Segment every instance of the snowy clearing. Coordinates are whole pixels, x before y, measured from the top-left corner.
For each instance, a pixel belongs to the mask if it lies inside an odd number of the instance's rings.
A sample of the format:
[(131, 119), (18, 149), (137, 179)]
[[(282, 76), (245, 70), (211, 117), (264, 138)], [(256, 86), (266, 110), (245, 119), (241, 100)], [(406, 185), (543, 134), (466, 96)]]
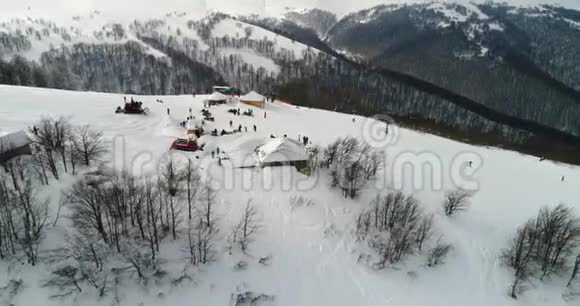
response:
[[(249, 131), (225, 136), (202, 135), (199, 142), (207, 144), (204, 151), (183, 154), (201, 167), (205, 176), (215, 181), (221, 187), (218, 193), (218, 216), (224, 230), (219, 239), (217, 261), (196, 269), (193, 281), (174, 286), (151, 283), (147, 286), (125, 282), (118, 290), (122, 305), (233, 305), (232, 294), (248, 291), (276, 296), (271, 305), (282, 306), (359, 305), (364, 306), (387, 305), (416, 306), (514, 305), (541, 306), (577, 305), (579, 299), (566, 301), (562, 296), (565, 292), (561, 278), (536, 283), (516, 301), (508, 297), (507, 290), (513, 274), (499, 262), (498, 255), (513, 236), (517, 227), (536, 214), (540, 207), (566, 203), (580, 213), (580, 168), (502, 150), (468, 145), (431, 135), (390, 126), (389, 139), (384, 138), (385, 123), (361, 117), (267, 101), (265, 109), (253, 108), (254, 117), (238, 116), (228, 112), (231, 107), (246, 110), (248, 106), (235, 104), (210, 107), (216, 122), (206, 122), (206, 131), (247, 127)], [(115, 108), (123, 103), (123, 94), (85, 93), (22, 87), (0, 86), (0, 131), (4, 133), (28, 128), (43, 116), (66, 116), (75, 124), (88, 124), (101, 131), (111, 143), (115, 155), (108, 158), (110, 165), (118, 169), (124, 166), (138, 174), (155, 173), (157, 164), (176, 137), (184, 137), (184, 131), (179, 125), (191, 109), (194, 116), (200, 116), (206, 96), (133, 96), (151, 110), (149, 116), (114, 114)], [(396, 188), (416, 196), (425, 210), (435, 213), (435, 223), (444, 239), (454, 246), (453, 252), (444, 265), (428, 269), (417, 256), (402, 263), (396, 268), (377, 271), (357, 261), (363, 248), (352, 239), (355, 219), (360, 210), (368, 208), (377, 191), (385, 192)], [(270, 140), (271, 135), (296, 139), (306, 134), (315, 145), (326, 146), (339, 137), (354, 136), (381, 147), (386, 157), (385, 170), (380, 172), (377, 182), (371, 183), (356, 200), (346, 199), (329, 187), (327, 176), (304, 176), (291, 167), (238, 169), (233, 160), (247, 158), (255, 147)], [(39, 287), (52, 267), (42, 262), (36, 267), (0, 262), (0, 288), (11, 279), (22, 279), (25, 283), (24, 290), (11, 301), (14, 305), (111, 305), (110, 296), (98, 299), (93, 291), (83, 291), (74, 298), (48, 299), (50, 289)], [(236, 223), (246, 202), (252, 198), (263, 224), (248, 255), (234, 252), (231, 256), (225, 248), (225, 239), (231, 225)], [(452, 218), (445, 217), (440, 210), (444, 191), (455, 188), (457, 184), (474, 186), (477, 191), (468, 210)], [(186, 263), (183, 257), (184, 241), (165, 239), (160, 255), (166, 262), (163, 268), (178, 276)], [(40, 248), (45, 251), (62, 247), (68, 225), (66, 207), (60, 222), (50, 230)], [(79, 178), (66, 176), (41, 189), (41, 195), (51, 196), (50, 213), (54, 217), (60, 192)], [(302, 195), (312, 200), (313, 205), (294, 208), (289, 204), (290, 195)], [(209, 153), (217, 147), (232, 158), (219, 166)], [(248, 262), (247, 269), (240, 271), (233, 268), (241, 259)], [(271, 255), (271, 265), (257, 264), (258, 258)], [(466, 167), (467, 162), (473, 162), (475, 167)]]

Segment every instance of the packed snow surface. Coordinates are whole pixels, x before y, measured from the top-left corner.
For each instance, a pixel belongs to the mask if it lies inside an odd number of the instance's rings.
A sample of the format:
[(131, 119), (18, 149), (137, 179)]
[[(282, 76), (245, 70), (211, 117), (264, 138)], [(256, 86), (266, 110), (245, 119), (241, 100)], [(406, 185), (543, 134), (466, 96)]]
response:
[[(512, 237), (517, 227), (536, 214), (539, 208), (565, 203), (580, 212), (580, 168), (503, 150), (467, 145), (420, 132), (389, 126), (390, 141), (384, 142), (385, 124), (366, 118), (274, 102), (266, 104), (265, 109), (254, 108), (254, 117), (238, 116), (226, 111), (234, 106), (246, 110), (249, 106), (233, 104), (209, 108), (216, 122), (205, 122), (205, 130), (231, 130), (240, 125), (249, 130), (223, 136), (204, 135), (198, 140), (206, 145), (203, 151), (182, 154), (198, 164), (206, 177), (219, 184), (218, 213), (224, 236), (239, 218), (246, 201), (251, 198), (258, 209), (263, 224), (248, 255), (230, 254), (225, 249), (225, 236), (219, 239), (217, 261), (196, 270), (193, 281), (173, 287), (167, 285), (124, 283), (119, 290), (122, 305), (149, 306), (232, 305), (232, 294), (248, 291), (275, 295), (272, 305), (281, 306), (370, 306), (385, 305), (408, 306), (501, 306), (505, 305), (548, 306), (578, 305), (578, 300), (564, 300), (564, 286), (558, 279), (534, 283), (517, 301), (509, 298), (507, 292), (513, 274), (499, 262), (498, 255)], [(136, 174), (155, 174), (160, 159), (167, 154), (172, 141), (186, 132), (179, 125), (188, 115), (189, 107), (198, 117), (208, 96), (134, 96), (150, 109), (149, 116), (114, 114), (115, 108), (123, 103), (123, 94), (85, 93), (21, 87), (0, 86), (0, 131), (10, 132), (28, 128), (43, 116), (66, 116), (75, 124), (88, 124), (104, 133), (114, 155), (108, 157), (109, 164), (116, 169), (128, 169)], [(445, 264), (431, 269), (412, 258), (394, 268), (377, 271), (357, 261), (363, 247), (352, 238), (355, 219), (360, 210), (369, 207), (369, 201), (379, 192), (391, 191), (396, 188), (414, 194), (426, 210), (435, 213), (435, 223), (443, 239), (453, 245), (453, 251)], [(354, 136), (368, 141), (385, 152), (386, 163), (376, 182), (370, 184), (357, 200), (344, 199), (338, 191), (330, 188), (325, 176), (304, 176), (291, 167), (240, 169), (233, 160), (249, 157), (255, 148), (267, 142), (271, 136), (280, 137), (285, 134), (294, 140), (307, 135), (314, 144), (325, 146), (339, 137)], [(11, 279), (24, 279), (24, 290), (11, 301), (15, 305), (112, 305), (112, 300), (96, 298), (94, 292), (84, 291), (73, 299), (49, 299), (50, 289), (40, 286), (53, 268), (46, 262), (34, 267), (0, 262), (0, 287)], [(442, 195), (458, 184), (478, 190), (469, 209), (452, 219), (441, 214)], [(177, 276), (185, 265), (183, 240), (164, 241), (160, 256), (166, 261), (164, 268)], [(56, 227), (51, 227), (40, 249), (45, 251), (63, 246), (69, 222), (66, 207)], [(61, 190), (69, 186), (78, 178), (66, 177), (41, 190), (40, 194), (51, 197), (51, 215), (54, 216)], [(294, 208), (289, 205), (290, 195), (302, 195), (312, 199), (314, 205)], [(245, 271), (234, 271), (234, 264), (244, 259), (250, 264)], [(218, 146), (223, 154), (223, 165), (210, 155)], [(264, 266), (257, 263), (257, 258), (272, 255), (271, 265)], [(404, 164), (418, 165), (420, 171), (411, 172)]]

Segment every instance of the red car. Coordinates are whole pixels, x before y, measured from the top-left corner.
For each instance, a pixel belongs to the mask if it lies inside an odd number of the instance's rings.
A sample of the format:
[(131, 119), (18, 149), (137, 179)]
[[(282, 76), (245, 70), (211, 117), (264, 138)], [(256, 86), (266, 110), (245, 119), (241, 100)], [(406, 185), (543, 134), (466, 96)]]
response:
[(195, 151), (200, 150), (203, 148), (198, 145), (196, 141), (191, 141), (187, 139), (183, 139), (179, 138), (172, 143), (171, 149), (184, 151), (188, 151), (192, 152)]

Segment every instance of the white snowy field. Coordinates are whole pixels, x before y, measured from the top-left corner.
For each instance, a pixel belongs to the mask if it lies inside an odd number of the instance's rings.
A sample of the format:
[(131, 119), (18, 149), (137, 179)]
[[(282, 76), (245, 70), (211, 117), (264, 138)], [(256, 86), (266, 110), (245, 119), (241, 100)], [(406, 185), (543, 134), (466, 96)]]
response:
[[(204, 136), (199, 140), (206, 145), (204, 152), (182, 153), (199, 165), (207, 178), (211, 178), (220, 188), (218, 195), (219, 221), (223, 229), (218, 245), (219, 255), (217, 261), (195, 271), (194, 280), (172, 288), (166, 284), (144, 286), (122, 284), (120, 305), (232, 305), (232, 294), (249, 291), (274, 295), (276, 306), (319, 306), (323, 305), (466, 306), (527, 305), (538, 306), (579, 305), (580, 299), (565, 299), (565, 277), (541, 282), (533, 280), (518, 300), (509, 299), (507, 292), (513, 273), (501, 264), (497, 256), (513, 236), (517, 227), (536, 214), (541, 207), (565, 203), (580, 213), (580, 168), (503, 150), (467, 145), (435, 136), (392, 126), (388, 136), (384, 136), (385, 124), (361, 117), (277, 103), (267, 103), (264, 110), (254, 108), (254, 117), (236, 116), (226, 111), (230, 108), (249, 109), (243, 105), (224, 105), (210, 108), (217, 121), (206, 123), (205, 131), (227, 129), (248, 127), (248, 132), (218, 137)], [(152, 174), (175, 138), (184, 136), (177, 122), (184, 121), (190, 107), (194, 116), (200, 116), (205, 96), (133, 96), (151, 110), (149, 116), (115, 114), (114, 109), (123, 103), (123, 95), (5, 86), (0, 86), (0, 132), (9, 132), (30, 127), (43, 116), (66, 116), (75, 124), (88, 124), (104, 133), (111, 145), (110, 165), (145, 175)], [(427, 211), (435, 213), (435, 224), (442, 239), (454, 245), (453, 251), (445, 264), (434, 268), (425, 267), (423, 257), (413, 257), (394, 268), (377, 271), (356, 261), (364, 248), (353, 240), (355, 217), (378, 192), (384, 193), (398, 189), (416, 196)], [(370, 184), (356, 200), (344, 199), (338, 191), (330, 188), (324, 175), (307, 177), (290, 167), (239, 169), (255, 146), (267, 141), (273, 135), (295, 138), (306, 134), (315, 145), (325, 146), (340, 137), (355, 136), (381, 147), (385, 154), (385, 167), (377, 181)], [(50, 290), (40, 286), (52, 267), (44, 263), (36, 267), (0, 262), (0, 288), (10, 279), (24, 279), (26, 289), (11, 302), (15, 305), (112, 305), (107, 298), (97, 299), (92, 291), (83, 291), (75, 299), (49, 300)], [(248, 255), (227, 253), (225, 237), (250, 197), (259, 211), (263, 225)], [(442, 214), (441, 205), (444, 192), (459, 186), (478, 190), (469, 209), (450, 219)], [(183, 252), (185, 241), (166, 239), (161, 254), (167, 261), (165, 268), (177, 276), (186, 264)], [(43, 251), (62, 247), (68, 224), (65, 211), (57, 226), (50, 229), (42, 246)], [(60, 192), (77, 178), (66, 177), (42, 190), (41, 195), (51, 196), (51, 212), (54, 217)], [(289, 204), (290, 195), (303, 195), (313, 200), (314, 206), (293, 208)], [(210, 153), (217, 146), (231, 158), (220, 167)], [(241, 259), (249, 262), (248, 270), (234, 271), (234, 265)], [(264, 266), (257, 263), (257, 258), (272, 255), (271, 265)]]

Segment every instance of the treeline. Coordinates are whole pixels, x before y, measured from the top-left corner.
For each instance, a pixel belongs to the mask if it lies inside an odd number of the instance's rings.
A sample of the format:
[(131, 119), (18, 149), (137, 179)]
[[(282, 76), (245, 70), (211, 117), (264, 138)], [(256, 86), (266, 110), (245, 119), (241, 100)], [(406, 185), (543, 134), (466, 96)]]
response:
[(46, 69), (34, 62), (31, 62), (20, 56), (15, 56), (9, 61), (5, 61), (0, 56), (0, 84), (26, 86), (43, 87), (58, 88), (52, 77), (48, 74)]
[(134, 42), (129, 42), (125, 44), (101, 44), (97, 45), (79, 44), (73, 46), (56, 49), (43, 53), (40, 59), (40, 63), (29, 61), (20, 56), (15, 56), (7, 62), (0, 59), (0, 84), (43, 87), (73, 90), (145, 94), (151, 95), (158, 94), (187, 94), (205, 92), (215, 84), (224, 82), (222, 77), (210, 68), (174, 52), (171, 57), (157, 57), (147, 53), (143, 46)]

